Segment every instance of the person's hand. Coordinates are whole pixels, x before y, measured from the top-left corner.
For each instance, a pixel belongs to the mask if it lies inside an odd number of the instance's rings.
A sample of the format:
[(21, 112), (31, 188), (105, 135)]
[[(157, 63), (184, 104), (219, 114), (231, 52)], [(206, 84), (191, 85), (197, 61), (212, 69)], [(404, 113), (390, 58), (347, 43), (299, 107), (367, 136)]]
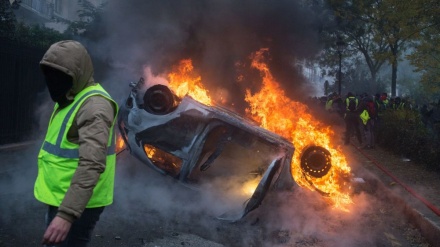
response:
[(66, 237), (70, 229), (72, 223), (60, 217), (56, 216), (51, 222), (43, 236), (42, 244), (51, 245), (58, 244), (65, 240)]

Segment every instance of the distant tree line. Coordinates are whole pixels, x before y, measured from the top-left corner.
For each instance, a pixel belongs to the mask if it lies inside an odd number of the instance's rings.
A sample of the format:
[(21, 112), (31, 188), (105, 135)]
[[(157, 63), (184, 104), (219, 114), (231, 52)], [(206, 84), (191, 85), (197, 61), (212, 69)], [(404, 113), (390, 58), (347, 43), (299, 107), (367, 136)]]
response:
[(28, 25), (22, 22), (17, 21), (13, 10), (20, 7), (17, 3), (11, 5), (9, 1), (5, 0), (0, 0), (0, 38), (11, 40), (24, 45), (37, 48), (47, 49), (52, 44), (58, 41), (68, 39), (75, 39), (81, 37), (85, 37), (89, 39), (95, 39), (102, 35), (102, 29), (98, 28), (101, 21), (101, 13), (105, 5), (106, 4), (96, 7), (90, 2), (85, 0), (80, 2), (79, 3), (81, 7), (78, 13), (79, 20), (75, 21), (61, 20), (60, 21), (68, 24), (67, 30), (62, 33), (42, 25)]
[[(55, 42), (66, 38), (66, 35), (52, 29), (43, 26), (37, 25), (33, 25), (29, 26), (22, 22), (18, 22), (13, 11), (13, 5), (11, 5), (9, 1), (1, 0), (0, 3), (0, 38), (11, 40), (24, 45), (31, 47), (40, 48), (45, 49)], [(14, 7), (18, 9), (18, 6)]]
[[(324, 50), (317, 59), (323, 67), (328, 66), (330, 70), (324, 70), (322, 74), (333, 75), (337, 78), (337, 64), (338, 60), (336, 43), (339, 37), (347, 44), (343, 52), (344, 59), (343, 68), (343, 86), (346, 92), (355, 88), (372, 93), (383, 92), (390, 92), (392, 97), (397, 96), (399, 85), (407, 87), (405, 93), (412, 94), (411, 97), (421, 97), (436, 100), (440, 95), (440, 1), (436, 0), (302, 0), (303, 4), (309, 7), (319, 16), (317, 25)], [(407, 60), (416, 69), (410, 72), (418, 73), (419, 77), (410, 78), (398, 77), (398, 65)]]
[[(20, 4), (11, 5), (9, 0), (0, 0), (0, 73), (2, 76), (2, 83), (3, 89), (1, 92), (0, 102), (3, 106), (0, 115), (5, 117), (0, 123), (0, 145), (5, 145), (34, 139), (35, 130), (39, 128), (39, 122), (35, 121), (35, 112), (43, 100), (41, 92), (45, 89), (45, 84), (44, 79), (39, 67), (39, 62), (50, 45), (58, 41), (68, 39), (80, 39), (82, 35), (91, 33), (92, 27), (87, 23), (94, 23), (93, 18), (95, 12), (90, 12), (91, 8), (82, 9), (83, 18), (78, 21), (69, 23), (67, 30), (63, 33), (47, 28), (42, 25), (28, 25), (17, 20), (14, 12), (14, 8), (20, 8)], [(83, 5), (89, 4), (89, 2), (82, 0)]]

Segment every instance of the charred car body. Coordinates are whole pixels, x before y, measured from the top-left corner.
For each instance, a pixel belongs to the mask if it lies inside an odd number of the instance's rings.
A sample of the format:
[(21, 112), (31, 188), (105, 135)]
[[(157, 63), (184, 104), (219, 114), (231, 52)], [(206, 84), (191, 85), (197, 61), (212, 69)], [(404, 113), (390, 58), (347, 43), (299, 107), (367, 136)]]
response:
[[(222, 107), (205, 105), (188, 96), (179, 98), (166, 86), (158, 84), (147, 87), (142, 78), (139, 82), (130, 84), (132, 89), (125, 103), (121, 105), (118, 120), (119, 129), (122, 137), (131, 154), (158, 172), (167, 175), (171, 176), (183, 184), (197, 189), (206, 184), (213, 184), (216, 189), (215, 183), (228, 184), (227, 188), (222, 195), (234, 197), (239, 203), (227, 213), (218, 217), (229, 220), (238, 220), (259, 206), (271, 188), (283, 188), (295, 186), (291, 173), (291, 162), (294, 150), (293, 144), (289, 141)], [(322, 163), (322, 157), (311, 153), (302, 158), (308, 168), (313, 167), (314, 160)], [(251, 188), (244, 189), (248, 183)], [(329, 163), (324, 169), (329, 169)]]

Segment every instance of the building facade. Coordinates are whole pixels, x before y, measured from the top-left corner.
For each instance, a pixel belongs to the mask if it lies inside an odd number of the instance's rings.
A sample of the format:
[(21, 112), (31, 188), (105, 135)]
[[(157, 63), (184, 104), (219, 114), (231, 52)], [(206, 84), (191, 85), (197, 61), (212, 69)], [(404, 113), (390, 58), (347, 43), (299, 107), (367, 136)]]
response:
[(105, 3), (107, 0), (11, 0), (11, 4), (15, 1), (20, 7), (15, 12), (17, 19), (28, 24), (37, 24), (52, 28), (61, 32), (64, 31), (67, 26), (66, 21), (75, 21), (79, 20), (78, 13), (82, 5), (81, 5), (83, 1), (87, 1), (91, 3), (95, 6), (99, 6)]

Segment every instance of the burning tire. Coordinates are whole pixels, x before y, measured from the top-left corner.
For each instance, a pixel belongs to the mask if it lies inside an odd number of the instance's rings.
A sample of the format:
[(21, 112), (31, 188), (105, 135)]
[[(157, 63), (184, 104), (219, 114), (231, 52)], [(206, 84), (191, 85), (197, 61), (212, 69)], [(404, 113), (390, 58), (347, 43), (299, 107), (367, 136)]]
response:
[(318, 146), (311, 146), (306, 148), (301, 157), (301, 161), (300, 165), (303, 172), (306, 176), (316, 178), (321, 178), (326, 175), (330, 171), (331, 167), (331, 157), (330, 152), (326, 149), (322, 147)]
[(174, 95), (168, 87), (163, 85), (158, 84), (149, 88), (145, 93), (143, 99), (144, 103), (143, 107), (147, 112), (158, 115), (162, 115), (167, 114), (174, 110), (176, 106), (176, 101)]

